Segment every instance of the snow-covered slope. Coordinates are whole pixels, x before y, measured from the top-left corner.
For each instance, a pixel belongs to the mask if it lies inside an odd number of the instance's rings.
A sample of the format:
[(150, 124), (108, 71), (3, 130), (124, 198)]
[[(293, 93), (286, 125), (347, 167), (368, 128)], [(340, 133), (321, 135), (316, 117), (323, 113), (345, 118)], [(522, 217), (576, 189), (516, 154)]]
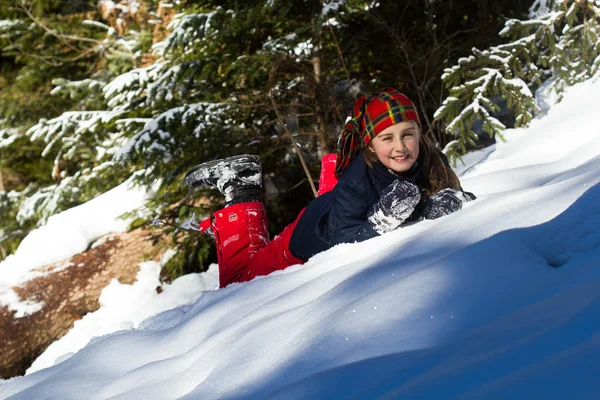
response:
[(22, 399), (139, 398), (150, 399), (329, 398), (595, 398), (600, 392), (600, 205), (600, 114), (600, 82), (576, 85), (543, 119), (534, 121), (529, 129), (506, 131), (508, 142), (466, 157), (467, 166), (461, 168), (463, 186), (480, 197), (458, 213), (433, 221), (423, 221), (363, 243), (341, 245), (314, 257), (307, 264), (220, 290), (204, 292), (195, 302), (164, 312), (141, 323), (138, 329), (118, 332), (97, 338), (76, 354), (53, 367), (0, 383), (0, 398)]
[(37, 268), (66, 260), (73, 256), (86, 250), (90, 243), (107, 234), (126, 231), (132, 219), (125, 219), (120, 216), (139, 208), (144, 201), (153, 195), (154, 190), (146, 190), (132, 183), (133, 179), (129, 179), (111, 190), (86, 203), (57, 214), (50, 217), (45, 225), (30, 232), (24, 239), (15, 253), (0, 263), (0, 306), (6, 306), (11, 311), (15, 311), (15, 317), (20, 318), (35, 313), (42, 308), (43, 304), (19, 298), (12, 288), (41, 275)]

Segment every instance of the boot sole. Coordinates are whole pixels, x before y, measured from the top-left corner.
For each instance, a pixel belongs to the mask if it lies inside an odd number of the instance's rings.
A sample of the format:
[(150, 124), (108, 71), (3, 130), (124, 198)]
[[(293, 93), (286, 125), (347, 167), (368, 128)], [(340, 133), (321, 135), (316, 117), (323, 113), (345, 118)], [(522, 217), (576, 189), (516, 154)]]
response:
[(244, 163), (248, 162), (260, 164), (260, 157), (253, 155), (238, 155), (230, 157), (221, 159), (208, 161), (200, 164), (194, 167), (187, 172), (184, 178), (184, 182), (185, 182), (187, 186), (192, 187), (212, 186), (214, 185), (207, 181), (208, 178), (198, 179), (198, 177), (194, 177), (194, 173), (201, 169), (209, 170), (213, 167), (221, 163)]

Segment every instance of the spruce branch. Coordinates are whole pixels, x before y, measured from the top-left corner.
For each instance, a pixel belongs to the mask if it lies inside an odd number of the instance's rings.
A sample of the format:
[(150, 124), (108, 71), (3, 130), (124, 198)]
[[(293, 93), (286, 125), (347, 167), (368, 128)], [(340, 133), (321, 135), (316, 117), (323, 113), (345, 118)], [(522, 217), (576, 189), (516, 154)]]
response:
[(62, 34), (55, 30), (50, 28), (41, 21), (34, 16), (31, 12), (26, 6), (26, 1), (22, 0), (20, 6), (21, 10), (25, 12), (30, 19), (37, 25), (50, 34), (56, 37), (62, 41), (69, 48), (74, 51), (80, 51), (70, 44), (67, 40), (80, 41), (88, 42), (97, 44), (101, 41), (89, 38), (71, 35)]
[(500, 34), (507, 42), (484, 50), (472, 49), (472, 55), (459, 59), (457, 65), (445, 69), (442, 78), (449, 94), (434, 115), (444, 120), (447, 130), (458, 138), (446, 147), (447, 154), (453, 158), (465, 153), (467, 145), (472, 145), (477, 136), (471, 127), (475, 120), (483, 121), (483, 131), (500, 136), (505, 127), (491, 115), (499, 110), (495, 97), (506, 101), (506, 107), (515, 113), (515, 126), (525, 126), (533, 119), (533, 113), (539, 111), (532, 93), (546, 81), (549, 85), (543, 90), (554, 91), (559, 102), (566, 87), (590, 78), (595, 75), (600, 52), (598, 42), (600, 26), (599, 14), (591, 2), (570, 0), (554, 4), (547, 14), (525, 21), (513, 19), (507, 21)]

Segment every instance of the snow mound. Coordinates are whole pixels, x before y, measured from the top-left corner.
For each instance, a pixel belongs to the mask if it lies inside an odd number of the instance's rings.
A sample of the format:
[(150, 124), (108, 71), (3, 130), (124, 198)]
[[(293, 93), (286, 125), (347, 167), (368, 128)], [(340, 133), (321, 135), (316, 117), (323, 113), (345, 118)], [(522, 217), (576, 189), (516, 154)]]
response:
[[(164, 259), (160, 262), (150, 261), (141, 263), (135, 282), (131, 285), (121, 283), (115, 279), (103, 290), (99, 298), (100, 308), (96, 311), (85, 315), (82, 319), (75, 322), (73, 328), (64, 336), (50, 345), (34, 362), (27, 371), (28, 374), (64, 361), (89, 343), (93, 338), (120, 331), (138, 328), (144, 320), (159, 313), (188, 303), (198, 298), (204, 290), (210, 290), (218, 287), (218, 268), (217, 264), (212, 264), (207, 272), (200, 274), (188, 274), (177, 279), (168, 285), (160, 283), (160, 271), (164, 264)], [(156, 290), (159, 286), (164, 290), (158, 295)], [(165, 328), (167, 321), (163, 320), (160, 327)], [(152, 320), (148, 320), (146, 326), (152, 326)]]

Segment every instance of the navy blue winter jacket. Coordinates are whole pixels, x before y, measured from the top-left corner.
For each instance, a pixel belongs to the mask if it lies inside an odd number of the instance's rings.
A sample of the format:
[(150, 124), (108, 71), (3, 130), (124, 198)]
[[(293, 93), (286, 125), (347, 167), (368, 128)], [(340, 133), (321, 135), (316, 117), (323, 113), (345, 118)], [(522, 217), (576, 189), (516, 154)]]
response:
[[(314, 255), (341, 243), (359, 242), (378, 236), (367, 220), (367, 216), (373, 205), (379, 201), (382, 191), (395, 180), (407, 180), (421, 187), (420, 182), (421, 176), (418, 165), (413, 166), (407, 178), (402, 178), (390, 171), (382, 163), (376, 163), (373, 168), (368, 167), (364, 159), (364, 153), (361, 153), (344, 171), (334, 189), (311, 201), (300, 218), (293, 232), (289, 246), (291, 253), (300, 260), (306, 261)], [(425, 194), (422, 190), (421, 201), (406, 222), (417, 219), (423, 210), (425, 203)]]

